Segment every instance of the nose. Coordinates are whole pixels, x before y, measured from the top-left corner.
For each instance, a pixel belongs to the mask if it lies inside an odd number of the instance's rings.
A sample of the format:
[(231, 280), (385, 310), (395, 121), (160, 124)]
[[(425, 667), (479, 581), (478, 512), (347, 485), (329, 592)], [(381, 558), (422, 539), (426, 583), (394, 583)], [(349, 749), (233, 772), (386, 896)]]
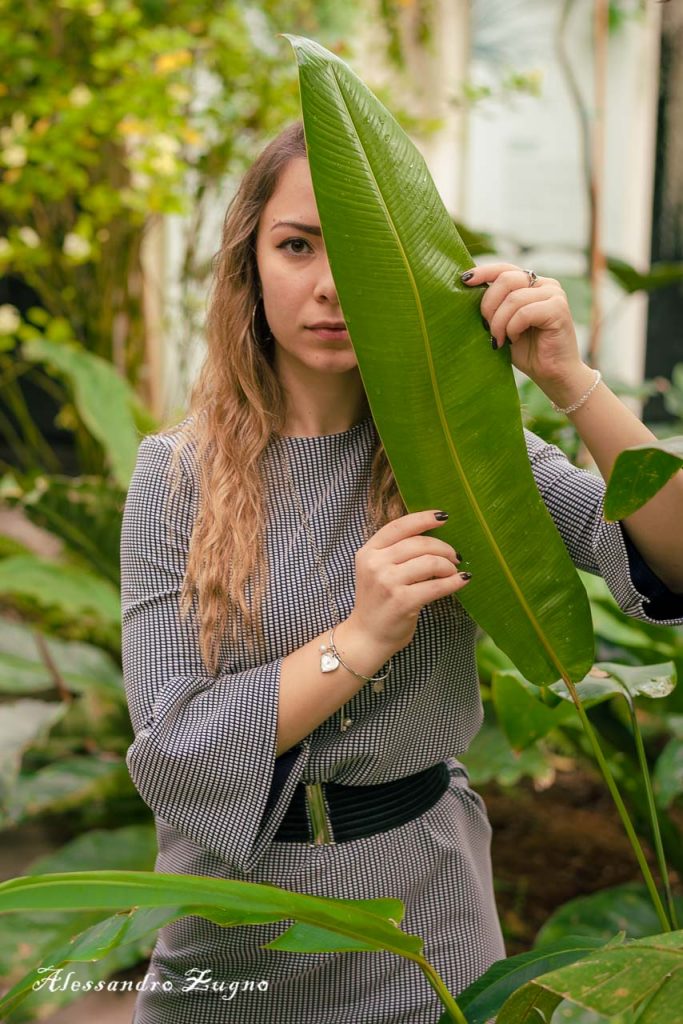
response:
[(332, 274), (327, 253), (323, 252), (321, 255), (321, 261), (318, 270), (318, 275), (314, 290), (315, 298), (319, 301), (327, 301), (333, 305), (338, 304), (338, 298), (336, 288)]

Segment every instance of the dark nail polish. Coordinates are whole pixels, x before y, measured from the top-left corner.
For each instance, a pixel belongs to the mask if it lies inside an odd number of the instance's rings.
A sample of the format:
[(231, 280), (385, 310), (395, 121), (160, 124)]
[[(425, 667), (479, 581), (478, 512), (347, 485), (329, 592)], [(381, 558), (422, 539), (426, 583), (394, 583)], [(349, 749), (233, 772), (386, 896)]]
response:
[(492, 336), (491, 339), (491, 344), (493, 349), (497, 351), (498, 345), (497, 340), (496, 338)]
[(462, 560), (462, 556), (460, 552), (456, 550), (455, 553), (456, 560), (460, 561)]
[(472, 573), (468, 572), (461, 572), (463, 573), (459, 573), (460, 577), (465, 580), (468, 580), (472, 578)]
[(464, 284), (471, 279), (474, 275), (474, 269), (466, 272), (461, 275), (461, 280)]
[(490, 326), (488, 321), (483, 317), (482, 318), (482, 322), (485, 330), (488, 332), (490, 331)]
[(448, 513), (443, 511), (439, 511), (434, 514), (437, 521), (446, 521), (448, 518)]

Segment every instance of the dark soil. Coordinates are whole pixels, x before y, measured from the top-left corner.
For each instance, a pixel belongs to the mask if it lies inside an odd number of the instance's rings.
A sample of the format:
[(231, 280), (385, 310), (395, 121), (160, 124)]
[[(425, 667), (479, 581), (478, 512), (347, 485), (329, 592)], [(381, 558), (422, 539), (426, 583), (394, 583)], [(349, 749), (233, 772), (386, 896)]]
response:
[[(579, 771), (558, 774), (551, 788), (537, 793), (528, 779), (509, 789), (487, 784), (477, 788), (485, 800), (493, 829), (492, 856), (497, 903), (509, 956), (530, 949), (537, 932), (555, 910), (570, 899), (631, 881), (643, 882), (634, 854), (604, 783), (600, 778)], [(652, 854), (644, 843), (647, 858), (657, 879), (656, 865)]]

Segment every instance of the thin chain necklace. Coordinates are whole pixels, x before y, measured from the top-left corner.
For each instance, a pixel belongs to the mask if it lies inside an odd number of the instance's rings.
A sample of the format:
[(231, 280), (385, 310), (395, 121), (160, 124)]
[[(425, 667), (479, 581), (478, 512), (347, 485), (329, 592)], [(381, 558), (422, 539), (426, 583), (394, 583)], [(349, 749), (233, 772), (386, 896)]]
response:
[[(289, 488), (294, 499), (313, 554), (317, 571), (325, 589), (331, 613), (335, 621), (335, 626), (340, 624), (341, 619), (337, 603), (334, 597), (324, 565), (310, 526), (309, 518), (304, 509), (298, 490), (295, 485), (285, 444), (281, 441), (277, 446), (278, 456), (286, 471)], [(340, 661), (332, 654), (327, 651), (327, 646), (323, 644), (320, 649), (322, 653), (321, 662), (321, 670), (328, 671), (335, 669)], [(353, 721), (345, 715), (345, 703), (340, 710), (340, 731), (344, 733)], [(384, 688), (384, 678), (376, 680), (373, 684), (373, 692), (380, 693)]]

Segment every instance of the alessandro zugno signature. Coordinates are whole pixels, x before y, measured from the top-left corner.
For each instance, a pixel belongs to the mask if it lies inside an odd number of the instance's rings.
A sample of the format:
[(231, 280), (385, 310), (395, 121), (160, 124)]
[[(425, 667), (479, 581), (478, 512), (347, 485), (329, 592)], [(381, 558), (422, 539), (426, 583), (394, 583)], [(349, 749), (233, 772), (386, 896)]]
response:
[(32, 987), (34, 991), (45, 990), (53, 992), (72, 991), (82, 993), (108, 991), (126, 992), (159, 991), (167, 993), (178, 992), (207, 992), (220, 993), (222, 1000), (231, 1001), (238, 992), (267, 992), (269, 982), (264, 979), (257, 981), (246, 979), (231, 981), (213, 978), (209, 968), (192, 967), (185, 971), (182, 983), (159, 979), (152, 973), (146, 973), (142, 979), (136, 981), (121, 979), (99, 980), (79, 980), (73, 971), (68, 971), (62, 967), (38, 967), (38, 971), (42, 976), (34, 981)]

